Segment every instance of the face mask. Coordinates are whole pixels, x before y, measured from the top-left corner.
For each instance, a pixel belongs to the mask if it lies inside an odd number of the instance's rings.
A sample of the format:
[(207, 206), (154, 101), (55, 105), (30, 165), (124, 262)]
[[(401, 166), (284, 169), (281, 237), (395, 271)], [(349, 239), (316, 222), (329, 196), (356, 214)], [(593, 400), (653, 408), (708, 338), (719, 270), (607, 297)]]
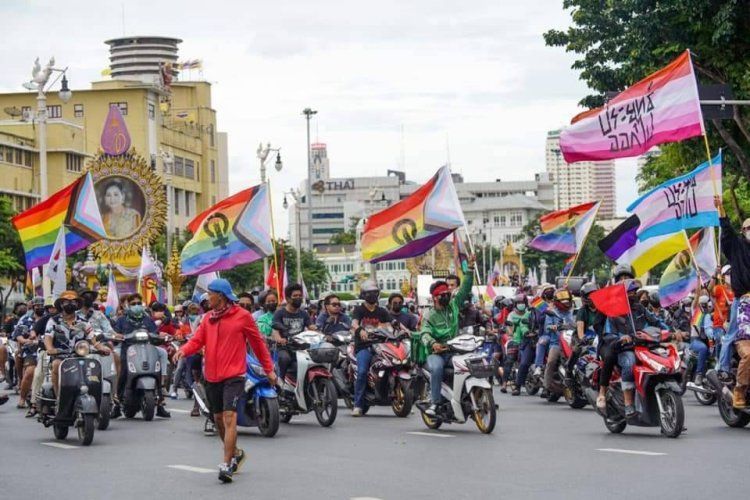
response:
[(363, 297), (366, 302), (370, 304), (374, 304), (378, 302), (379, 294), (379, 292), (368, 292), (364, 294), (363, 293)]
[(750, 231), (744, 231), (743, 233), (747, 241), (750, 241)]
[(137, 304), (135, 305), (129, 306), (128, 311), (130, 315), (137, 318), (143, 316), (144, 312), (144, 308), (142, 304)]
[(449, 305), (450, 301), (450, 295), (444, 294), (443, 294), (439, 296), (438, 303), (442, 306), (444, 307)]
[(266, 303), (264, 306), (264, 310), (267, 312), (274, 312), (277, 308), (278, 304), (274, 302), (275, 303)]
[(76, 304), (65, 304), (67, 305), (63, 306), (63, 311), (67, 314), (74, 314), (77, 309), (77, 308)]
[(400, 313), (403, 307), (403, 305), (401, 304), (396, 304), (392, 305), (392, 311), (397, 314)]
[(87, 308), (91, 308), (93, 305), (93, 300), (90, 298), (84, 298), (83, 302), (85, 307)]
[(645, 306), (643, 307), (648, 307), (649, 303), (649, 301), (647, 300), (643, 300), (639, 302), (641, 303), (641, 305)]
[(542, 296), (545, 300), (550, 300), (553, 298), (554, 292), (552, 291), (545, 291)]
[(252, 311), (254, 305), (245, 303), (244, 304), (240, 304), (241, 307), (248, 311)]
[(34, 308), (34, 314), (37, 316), (42, 316), (44, 313), (44, 308), (42, 307), (38, 307), (40, 308)]
[(199, 315), (194, 314), (190, 314), (188, 317), (191, 322), (194, 322), (198, 320), (199, 316)]
[(524, 312), (526, 309), (526, 304), (522, 303), (516, 305), (516, 309), (521, 312)]
[(301, 298), (294, 298), (290, 300), (290, 304), (295, 308), (297, 308), (301, 307), (303, 299)]
[(27, 309), (23, 308), (19, 308), (17, 312), (18, 317), (24, 316), (27, 312)]

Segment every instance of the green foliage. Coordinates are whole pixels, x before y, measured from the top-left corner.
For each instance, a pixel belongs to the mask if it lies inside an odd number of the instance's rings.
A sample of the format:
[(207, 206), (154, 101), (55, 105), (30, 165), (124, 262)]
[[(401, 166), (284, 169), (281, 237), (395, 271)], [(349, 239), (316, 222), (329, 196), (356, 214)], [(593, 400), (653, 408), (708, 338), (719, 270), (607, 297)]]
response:
[(17, 277), (25, 273), (25, 256), (18, 233), (10, 220), (13, 215), (15, 215), (10, 198), (6, 197), (0, 197), (0, 276), (5, 277)]
[(331, 236), (329, 243), (332, 245), (351, 245), (356, 244), (356, 227), (360, 219), (359, 217), (350, 217), (350, 229), (344, 232), (338, 233)]

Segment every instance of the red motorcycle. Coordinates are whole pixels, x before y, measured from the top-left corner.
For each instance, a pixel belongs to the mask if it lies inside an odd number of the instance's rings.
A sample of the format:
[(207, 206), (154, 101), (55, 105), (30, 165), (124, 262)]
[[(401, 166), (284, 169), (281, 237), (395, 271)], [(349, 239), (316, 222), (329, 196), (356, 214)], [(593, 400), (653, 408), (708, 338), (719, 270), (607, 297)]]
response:
[[(368, 376), (368, 382), (365, 393), (365, 402), (362, 410), (365, 414), (371, 406), (390, 406), (397, 417), (406, 417), (410, 414), (414, 400), (413, 391), (411, 386), (410, 359), (410, 342), (408, 342), (408, 332), (379, 329), (366, 329), (370, 339), (373, 355)], [(353, 343), (348, 346), (350, 394), (354, 394), (354, 386), (357, 374), (357, 361)]]
[[(635, 382), (634, 403), (637, 415), (626, 420), (623, 393), (620, 383), (621, 379), (619, 366), (614, 371), (607, 395), (607, 407), (605, 411), (596, 410), (604, 419), (605, 426), (611, 433), (622, 433), (628, 424), (645, 427), (660, 427), (663, 435), (674, 439), (683, 432), (685, 413), (681, 395), (681, 361), (676, 347), (670, 343), (672, 337), (669, 332), (653, 328), (648, 328), (635, 334), (632, 345), (636, 360), (633, 370)], [(597, 367), (593, 371), (591, 385), (585, 389), (586, 395), (593, 407), (596, 408), (598, 380), (602, 365), (601, 360), (596, 360)]]

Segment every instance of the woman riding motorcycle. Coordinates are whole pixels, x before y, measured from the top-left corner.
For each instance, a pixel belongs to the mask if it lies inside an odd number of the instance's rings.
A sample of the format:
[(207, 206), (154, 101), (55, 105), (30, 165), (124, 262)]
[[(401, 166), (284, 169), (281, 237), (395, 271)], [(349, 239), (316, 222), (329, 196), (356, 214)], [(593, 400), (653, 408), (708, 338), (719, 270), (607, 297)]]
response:
[(514, 304), (514, 309), (510, 314), (508, 319), (511, 338), (519, 347), (520, 362), (515, 384), (512, 393), (515, 396), (520, 395), (520, 389), (525, 383), (528, 372), (533, 360), (534, 354), (534, 345), (533, 341), (537, 334), (537, 322), (536, 313), (528, 308), (528, 300), (525, 294), (521, 293), (514, 296), (513, 300)]

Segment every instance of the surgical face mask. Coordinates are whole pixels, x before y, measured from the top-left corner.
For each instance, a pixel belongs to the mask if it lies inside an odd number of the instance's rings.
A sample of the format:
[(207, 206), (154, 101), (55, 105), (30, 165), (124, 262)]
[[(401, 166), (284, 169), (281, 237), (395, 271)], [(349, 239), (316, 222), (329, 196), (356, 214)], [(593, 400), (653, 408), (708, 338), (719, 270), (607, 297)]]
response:
[(200, 315), (194, 314), (190, 314), (188, 317), (191, 322), (194, 322), (198, 320), (199, 316)]
[(264, 310), (267, 312), (274, 312), (277, 308), (278, 304), (276, 302), (272, 302), (270, 303), (266, 303), (264, 306)]
[(399, 303), (393, 303), (391, 307), (392, 311), (397, 314), (402, 310), (403, 306), (403, 304)]
[(441, 294), (438, 299), (438, 303), (442, 306), (444, 307), (449, 305), (450, 301), (451, 298), (449, 294)]
[(649, 300), (641, 300), (640, 302), (644, 307), (648, 307), (649, 305)]
[(77, 308), (76, 304), (70, 303), (69, 304), (65, 304), (63, 307), (63, 311), (67, 314), (74, 314), (77, 309)]
[(141, 304), (137, 304), (129, 306), (128, 311), (132, 317), (139, 317), (143, 315), (145, 311), (143, 305)]
[(521, 312), (524, 312), (526, 309), (527, 305), (524, 303), (520, 303), (516, 305), (516, 309)]
[(37, 316), (42, 316), (44, 313), (44, 308), (42, 307), (35, 307), (34, 310), (34, 314)]
[(367, 303), (372, 304), (376, 304), (378, 301), (379, 296), (379, 292), (375, 291), (370, 291), (372, 292), (366, 292), (363, 294), (363, 298)]
[(291, 300), (290, 298), (290, 303), (294, 308), (298, 308), (301, 307), (303, 299), (301, 298), (292, 298)]

